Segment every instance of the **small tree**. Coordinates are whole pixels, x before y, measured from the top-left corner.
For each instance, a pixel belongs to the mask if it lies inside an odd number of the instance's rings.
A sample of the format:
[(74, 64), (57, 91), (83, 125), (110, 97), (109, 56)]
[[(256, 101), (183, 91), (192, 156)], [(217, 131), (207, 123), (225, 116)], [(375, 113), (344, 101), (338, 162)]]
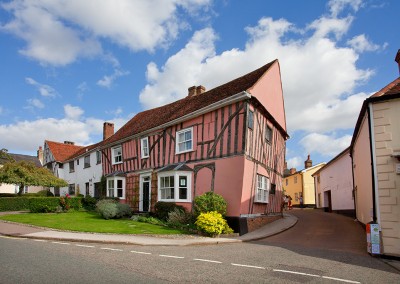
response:
[(17, 162), (13, 161), (4, 164), (0, 169), (0, 183), (16, 184), (19, 185), (19, 190), (18, 195), (21, 195), (23, 191), (25, 186), (39, 186), (54, 187), (58, 186), (60, 187), (64, 187), (68, 185), (66, 181), (62, 179), (55, 177), (48, 169), (35, 166), (32, 162), (21, 161)]

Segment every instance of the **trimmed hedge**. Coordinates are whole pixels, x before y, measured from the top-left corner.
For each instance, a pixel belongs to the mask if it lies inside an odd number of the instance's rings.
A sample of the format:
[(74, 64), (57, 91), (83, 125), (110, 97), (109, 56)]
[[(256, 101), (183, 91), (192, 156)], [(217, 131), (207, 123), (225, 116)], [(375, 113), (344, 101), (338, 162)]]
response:
[[(47, 212), (56, 211), (60, 203), (60, 197), (0, 197), (0, 211), (4, 212), (5, 211), (14, 211), (29, 210), (32, 212)], [(82, 206), (81, 198), (74, 197), (69, 199), (70, 207), (78, 211)]]

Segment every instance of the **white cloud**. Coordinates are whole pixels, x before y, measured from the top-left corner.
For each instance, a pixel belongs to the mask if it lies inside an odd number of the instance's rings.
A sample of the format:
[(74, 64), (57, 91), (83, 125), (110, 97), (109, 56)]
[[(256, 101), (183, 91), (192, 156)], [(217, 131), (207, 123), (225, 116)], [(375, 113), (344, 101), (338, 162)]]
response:
[(302, 167), (303, 159), (303, 158), (299, 156), (294, 156), (296, 157), (293, 157), (287, 160), (287, 165), (288, 169), (293, 168), (300, 169)]
[(337, 17), (348, 5), (353, 11), (357, 12), (361, 6), (362, 8), (362, 0), (330, 0), (328, 4), (331, 14), (333, 17)]
[(347, 41), (348, 45), (349, 45), (355, 50), (361, 53), (365, 51), (375, 51), (380, 49), (380, 46), (371, 42), (366, 38), (365, 34), (361, 34), (352, 38), (351, 40)]
[(352, 137), (351, 135), (345, 135), (341, 137), (336, 137), (333, 133), (332, 135), (328, 135), (316, 133), (310, 133), (300, 140), (300, 144), (303, 146), (308, 153), (316, 153), (320, 154), (324, 156), (328, 156), (332, 157), (338, 154), (350, 145)]
[(26, 77), (25, 79), (26, 83), (27, 83), (37, 88), (41, 96), (46, 97), (56, 97), (57, 93), (57, 91), (52, 87), (48, 85), (44, 84), (42, 84), (29, 77)]
[(270, 18), (262, 18), (256, 26), (246, 28), (249, 38), (244, 49), (233, 49), (225, 51), (220, 54), (215, 54), (215, 42), (217, 38), (214, 31), (209, 28), (196, 32), (193, 37), (185, 47), (167, 60), (163, 67), (159, 67), (154, 63), (149, 64), (147, 70), (147, 77), (148, 83), (140, 94), (140, 101), (145, 108), (150, 108), (162, 105), (184, 97), (187, 93), (187, 88), (193, 85), (203, 85), (210, 89), (255, 69), (268, 62), (278, 58), (280, 62), (287, 121), (289, 131), (303, 130), (310, 131), (330, 131), (340, 128), (353, 128), (361, 104), (366, 94), (352, 94), (355, 87), (364, 82), (374, 73), (370, 70), (357, 69), (358, 52), (348, 47), (340, 47), (338, 41), (328, 36), (331, 32), (342, 35), (348, 31), (347, 19), (337, 21), (346, 23), (341, 25), (326, 24), (324, 18), (314, 22), (306, 28), (314, 33), (308, 36), (303, 36), (302, 40), (285, 41), (286, 34), (296, 33), (300, 30), (284, 19), (274, 20)]
[(107, 88), (111, 88), (112, 85), (117, 78), (128, 75), (131, 72), (127, 71), (124, 71), (119, 69), (115, 69), (113, 74), (109, 75), (106, 75), (101, 79), (97, 81), (97, 85)]
[(90, 57), (102, 54), (101, 40), (107, 39), (121, 46), (126, 47), (133, 51), (142, 50), (152, 51), (156, 48), (169, 45), (177, 36), (180, 30), (186, 28), (188, 24), (179, 19), (181, 9), (189, 15), (200, 9), (207, 9), (210, 4), (211, 0), (198, 1), (192, 0), (159, 0), (137, 1), (124, 0), (114, 1), (84, 1), (76, 0), (64, 1), (60, 0), (44, 1), (14, 0), (1, 6), (13, 15), (13, 19), (0, 27), (1, 30), (11, 33), (24, 40), (27, 45), (19, 52), (44, 64), (57, 65), (65, 65), (75, 61), (78, 57)]
[(65, 117), (68, 119), (76, 121), (79, 120), (82, 115), (83, 115), (84, 111), (80, 108), (76, 106), (72, 106), (69, 104), (68, 104), (64, 106), (64, 109)]
[(40, 108), (38, 109), (43, 109), (45, 106), (40, 100), (36, 99), (28, 99), (27, 101), (29, 105), (29, 107)]

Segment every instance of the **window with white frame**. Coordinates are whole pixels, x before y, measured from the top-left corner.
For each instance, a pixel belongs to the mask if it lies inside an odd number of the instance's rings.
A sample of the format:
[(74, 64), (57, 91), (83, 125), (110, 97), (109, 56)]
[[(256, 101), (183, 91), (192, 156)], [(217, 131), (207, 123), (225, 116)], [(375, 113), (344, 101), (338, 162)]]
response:
[(168, 172), (166, 173), (160, 173), (158, 176), (158, 201), (164, 201), (191, 202), (191, 172)]
[(176, 135), (176, 153), (178, 154), (191, 151), (193, 150), (193, 129), (192, 127), (190, 128), (184, 129), (177, 132)]
[(74, 172), (75, 171), (74, 166), (74, 164), (75, 166), (74, 161), (70, 161), (69, 164), (69, 172)]
[(148, 137), (146, 137), (141, 139), (141, 158), (148, 158), (149, 156), (149, 142)]
[(268, 178), (264, 176), (260, 175), (257, 175), (257, 186), (256, 191), (255, 202), (264, 203), (268, 203), (269, 201), (270, 182)]
[(112, 164), (117, 164), (122, 163), (122, 146), (117, 146), (112, 148)]
[(112, 178), (107, 178), (107, 197), (117, 197), (121, 199), (125, 199), (125, 178), (123, 177), (110, 177)]

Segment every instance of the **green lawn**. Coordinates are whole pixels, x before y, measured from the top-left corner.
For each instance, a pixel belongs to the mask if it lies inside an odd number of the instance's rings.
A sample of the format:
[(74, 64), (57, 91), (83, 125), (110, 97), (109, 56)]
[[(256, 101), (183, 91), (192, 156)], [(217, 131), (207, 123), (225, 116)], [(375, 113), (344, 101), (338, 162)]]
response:
[(30, 213), (0, 216), (0, 219), (10, 221), (44, 227), (65, 230), (84, 232), (106, 233), (123, 234), (186, 234), (186, 232), (179, 230), (157, 225), (134, 221), (127, 219), (114, 219), (106, 220), (102, 218), (97, 214), (93, 212), (70, 212), (68, 213)]

